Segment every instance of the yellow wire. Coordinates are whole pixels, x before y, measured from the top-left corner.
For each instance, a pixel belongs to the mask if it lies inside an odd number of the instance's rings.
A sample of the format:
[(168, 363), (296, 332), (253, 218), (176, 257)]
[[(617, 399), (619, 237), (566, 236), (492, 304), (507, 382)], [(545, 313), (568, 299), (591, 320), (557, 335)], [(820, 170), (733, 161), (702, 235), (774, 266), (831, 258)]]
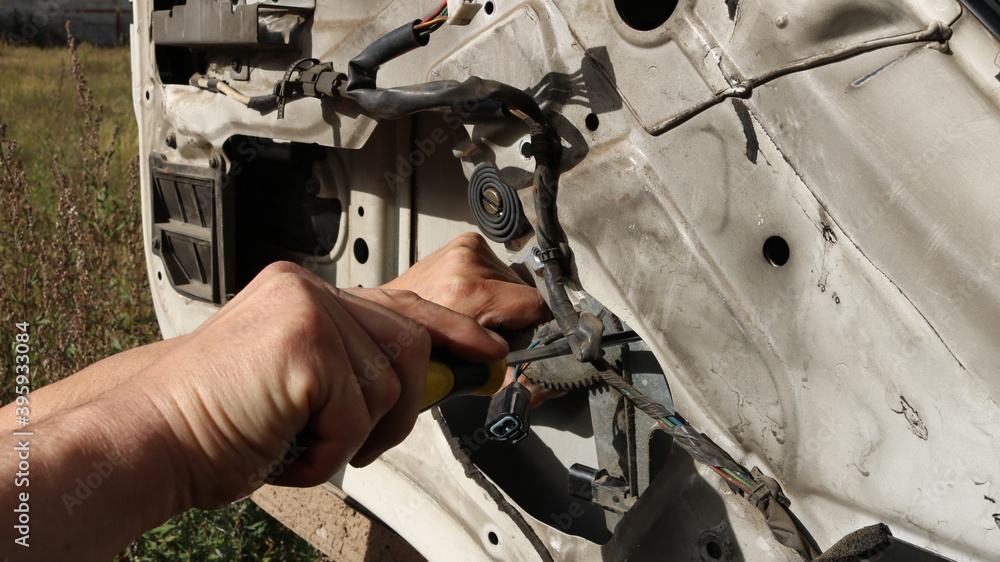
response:
[(424, 29), (432, 26), (438, 23), (446, 22), (449, 18), (447, 16), (443, 16), (435, 19), (424, 22), (414, 26), (414, 29)]

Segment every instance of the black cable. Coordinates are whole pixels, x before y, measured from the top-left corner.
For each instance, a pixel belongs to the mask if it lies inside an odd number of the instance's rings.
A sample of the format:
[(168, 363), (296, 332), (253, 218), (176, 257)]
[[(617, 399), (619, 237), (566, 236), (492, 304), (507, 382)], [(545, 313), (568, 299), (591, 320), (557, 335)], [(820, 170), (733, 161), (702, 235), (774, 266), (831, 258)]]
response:
[(262, 112), (269, 111), (279, 106), (280, 102), (280, 98), (273, 94), (266, 94), (268, 95), (252, 96), (246, 106), (252, 109)]
[[(777, 481), (765, 475), (757, 468), (749, 472), (725, 451), (704, 434), (697, 431), (675, 413), (646, 396), (626, 381), (617, 370), (606, 361), (602, 359), (592, 363), (606, 383), (620, 392), (638, 409), (661, 424), (657, 427), (667, 433), (695, 460), (715, 469), (718, 474), (730, 479), (725, 473), (726, 469), (738, 474), (751, 485), (751, 489), (743, 489), (741, 494), (763, 514), (770, 530), (778, 542), (796, 551), (806, 560), (814, 559), (821, 551), (808, 531), (789, 509), (790, 502)], [(663, 419), (678, 420), (679, 424), (669, 427), (662, 423)]]
[(349, 62), (347, 79), (340, 91), (343, 96), (354, 99), (363, 110), (380, 119), (394, 119), (422, 111), (461, 106), (466, 109), (470, 101), (478, 105), (491, 100), (499, 101), (510, 111), (521, 118), (529, 129), (535, 162), (534, 179), (534, 199), (536, 210), (536, 233), (541, 251), (544, 278), (550, 299), (550, 307), (560, 328), (574, 347), (578, 360), (589, 361), (600, 357), (600, 337), (603, 326), (590, 322), (585, 325), (569, 298), (565, 287), (567, 266), (564, 252), (565, 240), (559, 225), (556, 211), (561, 143), (560, 137), (532, 96), (510, 85), (473, 76), (462, 82), (438, 81), (408, 86), (380, 89), (376, 84), (379, 66), (428, 43), (430, 37), (413, 28), (420, 20), (404, 25), (377, 39)]
[(400, 27), (375, 40), (348, 63), (348, 80), (345, 91), (371, 89), (376, 89), (376, 77), (379, 66), (415, 49), (427, 45), (430, 37), (420, 35), (413, 27), (421, 22), (417, 20)]

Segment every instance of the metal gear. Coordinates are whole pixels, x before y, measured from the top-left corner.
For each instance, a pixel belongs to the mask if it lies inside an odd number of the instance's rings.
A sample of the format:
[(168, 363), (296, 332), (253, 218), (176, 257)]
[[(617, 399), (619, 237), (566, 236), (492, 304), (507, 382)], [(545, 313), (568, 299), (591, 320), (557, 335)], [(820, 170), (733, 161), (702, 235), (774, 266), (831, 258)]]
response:
[[(588, 388), (604, 384), (600, 374), (590, 363), (580, 363), (570, 356), (564, 356), (547, 359), (533, 363), (521, 372), (532, 382), (551, 389), (568, 390), (582, 388)], [(620, 366), (621, 356), (621, 347), (605, 348), (604, 359), (613, 364), (618, 363)]]

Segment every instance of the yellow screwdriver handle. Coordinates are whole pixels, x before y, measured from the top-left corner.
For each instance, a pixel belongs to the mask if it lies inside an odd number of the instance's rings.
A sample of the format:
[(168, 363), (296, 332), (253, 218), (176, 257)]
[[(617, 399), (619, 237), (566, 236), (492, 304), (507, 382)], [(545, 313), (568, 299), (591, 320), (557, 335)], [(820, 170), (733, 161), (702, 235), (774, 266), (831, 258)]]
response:
[(430, 361), (428, 366), (426, 384), (424, 396), (420, 408), (421, 412), (440, 402), (450, 393), (455, 383), (455, 376), (451, 369), (444, 364), (437, 361)]
[(442, 352), (436, 351), (429, 362), (424, 396), (419, 411), (423, 411), (451, 397), (466, 395), (491, 396), (501, 389), (506, 373), (506, 359), (488, 363), (475, 363), (456, 358)]

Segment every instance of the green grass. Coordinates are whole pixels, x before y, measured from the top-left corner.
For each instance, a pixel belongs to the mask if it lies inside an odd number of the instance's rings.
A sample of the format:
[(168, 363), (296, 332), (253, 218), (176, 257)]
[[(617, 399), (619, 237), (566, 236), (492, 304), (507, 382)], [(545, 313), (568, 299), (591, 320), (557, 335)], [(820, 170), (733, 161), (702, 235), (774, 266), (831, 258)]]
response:
[(272, 518), (252, 501), (246, 500), (221, 510), (213, 511), (190, 510), (144, 535), (119, 556), (118, 560), (167, 561), (185, 560), (223, 562), (247, 560), (258, 561), (282, 561), (315, 560), (320, 559), (310, 545)]
[[(69, 50), (64, 48), (45, 49), (32, 47), (16, 48), (0, 45), (0, 112), (8, 126), (8, 138), (17, 140), (29, 183), (37, 191), (32, 194), (49, 205), (54, 204), (57, 195), (52, 188), (51, 161), (54, 156), (60, 158), (60, 168), (67, 171), (79, 166), (81, 153), (78, 143), (88, 133), (82, 109), (79, 103)], [(81, 65), (91, 79), (88, 84), (95, 102), (103, 108), (103, 125), (99, 137), (102, 146), (113, 143), (114, 154), (109, 169), (109, 182), (115, 197), (122, 198), (129, 187), (128, 166), (137, 151), (137, 129), (131, 102), (129, 49), (125, 48), (101, 48), (83, 45), (77, 49)]]
[[(82, 45), (74, 51), (64, 48), (50, 49), (0, 46), (0, 200), (0, 333), (5, 340), (0, 347), (0, 370), (13, 374), (14, 322), (31, 321), (33, 388), (58, 380), (105, 356), (159, 339), (143, 262), (137, 178), (137, 130), (131, 102), (129, 48), (99, 48)], [(318, 556), (309, 544), (247, 500), (214, 512), (190, 510), (142, 536), (119, 555), (118, 560), (315, 560)], [(14, 396), (12, 376), (0, 378), (0, 403), (9, 403)]]

